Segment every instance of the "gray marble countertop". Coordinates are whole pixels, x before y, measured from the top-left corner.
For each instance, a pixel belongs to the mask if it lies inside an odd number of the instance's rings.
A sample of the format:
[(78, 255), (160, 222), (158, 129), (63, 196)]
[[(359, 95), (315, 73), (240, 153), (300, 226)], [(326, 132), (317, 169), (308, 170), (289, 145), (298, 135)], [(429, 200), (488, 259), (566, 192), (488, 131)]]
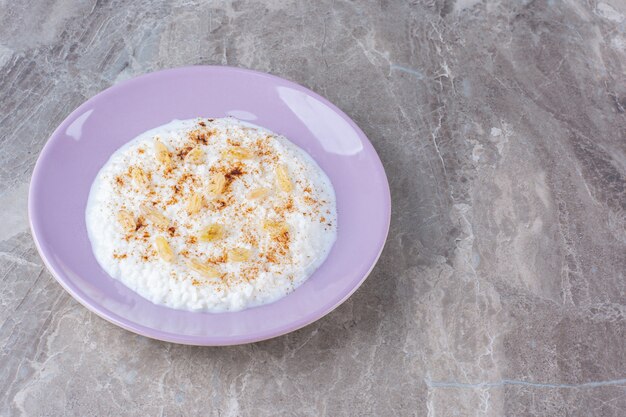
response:
[[(0, 299), (0, 416), (183, 416), (625, 416), (626, 407), (626, 4), (623, 0), (578, 0), (281, 1), (161, 1), (29, 0), (21, 2), (0, 1)], [(321, 320), (292, 334), (256, 344), (225, 348), (199, 348), (158, 342), (124, 331), (90, 313), (67, 294), (45, 269), (30, 236), (26, 210), (28, 182), (38, 154), (52, 131), (77, 105), (113, 84), (149, 71), (192, 64), (221, 64), (262, 70), (298, 82), (327, 97), (355, 120), (371, 139), (387, 170), (394, 200), (391, 230), (382, 258), (366, 282), (345, 304)]]

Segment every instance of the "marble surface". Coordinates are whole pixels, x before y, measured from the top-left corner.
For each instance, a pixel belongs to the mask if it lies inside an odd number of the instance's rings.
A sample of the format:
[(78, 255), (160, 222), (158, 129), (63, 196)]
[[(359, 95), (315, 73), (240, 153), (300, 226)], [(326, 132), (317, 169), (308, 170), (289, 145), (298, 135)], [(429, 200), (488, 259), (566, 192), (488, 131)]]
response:
[[(0, 0), (0, 347), (0, 416), (137, 416), (625, 416), (626, 412), (626, 5), (623, 0), (479, 1), (475, 0), (385, 1), (193, 1)], [(80, 103), (114, 83), (153, 70), (191, 64), (222, 64), (256, 69), (291, 79), (321, 93), (349, 114), (369, 136), (387, 169), (394, 203), (390, 236), (379, 263), (361, 289), (342, 306), (315, 324), (275, 340), (229, 348), (200, 348), (168, 344), (137, 336), (105, 322), (75, 302), (43, 267), (28, 230), (26, 207), (29, 178), (40, 150), (55, 127)]]

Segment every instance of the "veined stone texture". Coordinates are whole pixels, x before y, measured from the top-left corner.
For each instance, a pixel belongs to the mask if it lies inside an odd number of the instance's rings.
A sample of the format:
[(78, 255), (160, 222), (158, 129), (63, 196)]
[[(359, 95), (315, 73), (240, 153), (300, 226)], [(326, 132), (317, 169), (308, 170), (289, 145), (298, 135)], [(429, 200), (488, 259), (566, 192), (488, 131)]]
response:
[[(5, 416), (446, 416), (625, 416), (626, 412), (626, 5), (623, 0), (597, 0), (241, 1), (193, 1), (0, 0), (0, 344), (0, 415)], [(79, 104), (117, 82), (155, 70), (194, 64), (230, 65), (264, 71), (298, 82), (327, 97), (354, 119), (371, 140), (388, 172), (393, 202), (391, 231), (380, 261), (366, 282), (346, 303), (320, 321), (285, 336), (255, 344), (225, 348), (198, 348), (154, 341), (122, 330), (90, 313), (67, 294), (45, 269), (29, 233), (26, 208), (28, 184), (37, 156), (55, 127)]]

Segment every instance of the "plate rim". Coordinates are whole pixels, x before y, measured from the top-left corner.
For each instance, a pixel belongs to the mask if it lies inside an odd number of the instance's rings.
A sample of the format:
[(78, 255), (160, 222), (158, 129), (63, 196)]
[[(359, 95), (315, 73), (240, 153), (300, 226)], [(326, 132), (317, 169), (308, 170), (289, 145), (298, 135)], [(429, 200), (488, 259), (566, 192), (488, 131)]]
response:
[[(343, 304), (364, 283), (378, 262), (388, 240), (391, 221), (391, 192), (385, 168), (378, 153), (367, 136), (349, 116), (326, 98), (304, 86), (288, 79), (271, 74), (246, 68), (217, 65), (192, 65), (169, 68), (138, 75), (110, 86), (92, 96), (67, 115), (47, 139), (38, 156), (29, 182), (28, 201), (28, 216), (31, 235), (39, 255), (47, 269), (64, 290), (83, 306), (101, 318), (128, 331), (153, 339), (171, 343), (196, 346), (232, 346), (258, 342), (278, 337), (300, 329), (321, 319)], [(33, 202), (36, 197), (36, 184), (40, 169), (50, 150), (52, 139), (66, 129), (70, 122), (96, 100), (103, 98), (130, 83), (160, 75), (167, 72), (204, 71), (214, 70), (242, 72), (287, 84), (317, 99), (330, 108), (350, 125), (357, 133), (366, 146), (370, 147), (378, 162), (384, 183), (385, 213), (384, 236), (377, 254), (366, 273), (348, 292), (335, 303), (324, 309), (307, 315), (277, 330), (267, 333), (223, 337), (221, 341), (211, 340), (210, 336), (200, 336), (182, 335), (145, 326), (121, 317), (114, 312), (82, 296), (50, 263), (38, 235), (38, 226), (34, 220), (35, 207)]]

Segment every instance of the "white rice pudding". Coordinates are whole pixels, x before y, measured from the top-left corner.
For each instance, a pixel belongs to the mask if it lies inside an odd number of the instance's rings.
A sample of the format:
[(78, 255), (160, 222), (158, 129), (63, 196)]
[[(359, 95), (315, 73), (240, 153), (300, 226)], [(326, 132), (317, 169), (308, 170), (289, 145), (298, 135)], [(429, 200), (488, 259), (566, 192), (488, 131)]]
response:
[(327, 176), (308, 154), (285, 138), (269, 131), (231, 118), (174, 121), (142, 134), (115, 152), (97, 175), (91, 189), (86, 211), (86, 225), (96, 259), (105, 271), (148, 300), (177, 309), (219, 312), (234, 311), (272, 302), (288, 294), (305, 281), (326, 258), (336, 238), (337, 221), (334, 190)]

